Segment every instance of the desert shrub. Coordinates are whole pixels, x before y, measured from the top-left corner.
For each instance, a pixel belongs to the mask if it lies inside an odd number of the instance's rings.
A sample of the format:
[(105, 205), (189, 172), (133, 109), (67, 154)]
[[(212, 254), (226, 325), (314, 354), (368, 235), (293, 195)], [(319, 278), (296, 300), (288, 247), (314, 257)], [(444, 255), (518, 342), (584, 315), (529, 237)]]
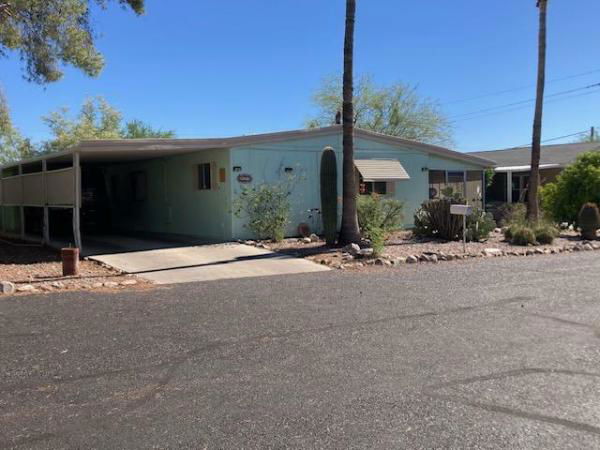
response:
[(537, 242), (542, 245), (550, 245), (559, 234), (557, 227), (549, 222), (541, 221), (533, 227), (533, 231)]
[(234, 203), (234, 211), (237, 217), (245, 217), (247, 220), (244, 226), (253, 232), (258, 238), (279, 241), (283, 240), (286, 226), (289, 224), (289, 219), (291, 207), (289, 200), (291, 188), (290, 184), (292, 180), (287, 180), (289, 181), (276, 184), (262, 184), (248, 187), (244, 187)]
[(547, 245), (552, 243), (559, 233), (557, 227), (552, 223), (546, 220), (541, 220), (536, 223), (529, 223), (525, 221), (516, 221), (510, 224), (505, 228), (504, 233), (505, 239), (514, 245), (521, 245), (525, 246), (530, 245)]
[(560, 174), (555, 182), (545, 185), (541, 190), (542, 208), (550, 214), (555, 221), (560, 222), (576, 223), (578, 219), (578, 213), (583, 204), (589, 202), (600, 204), (600, 151), (591, 151), (580, 155), (573, 164), (569, 166)]
[(522, 203), (504, 203), (497, 208), (494, 212), (494, 218), (498, 226), (502, 227), (506, 226), (511, 223), (517, 222), (521, 222), (525, 221), (526, 215), (526, 205)]
[(466, 237), (468, 241), (480, 241), (489, 237), (489, 235), (496, 227), (496, 223), (491, 214), (484, 211), (478, 208), (474, 208), (472, 215), (467, 217), (467, 230)]
[(523, 246), (534, 245), (537, 243), (535, 234), (531, 227), (523, 224), (515, 224), (509, 227), (510, 231), (510, 240), (511, 244)]
[(582, 206), (578, 216), (578, 223), (581, 229), (582, 238), (590, 240), (597, 238), (597, 231), (600, 227), (600, 212), (597, 205), (594, 203), (586, 203)]
[(391, 232), (400, 228), (403, 220), (403, 212), (404, 204), (398, 200), (390, 198), (386, 198), (376, 194), (370, 195), (360, 195), (357, 200), (357, 209), (359, 225), (361, 230), (379, 228), (385, 233)]
[(422, 205), (416, 212), (414, 218), (414, 226), (413, 233), (418, 237), (424, 237), (437, 238), (447, 240), (456, 240), (462, 237), (462, 217), (450, 214), (451, 205), (459, 202), (451, 198), (444, 198), (425, 201)]

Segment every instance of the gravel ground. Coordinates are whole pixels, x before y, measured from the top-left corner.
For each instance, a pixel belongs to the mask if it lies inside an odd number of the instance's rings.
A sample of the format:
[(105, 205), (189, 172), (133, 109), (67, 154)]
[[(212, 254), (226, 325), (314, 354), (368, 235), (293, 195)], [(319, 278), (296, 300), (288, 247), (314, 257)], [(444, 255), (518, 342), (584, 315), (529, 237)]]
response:
[(60, 256), (57, 251), (40, 246), (8, 241), (0, 241), (0, 281), (9, 281), (17, 285), (17, 293), (27, 294), (38, 292), (47, 292), (63, 290), (98, 289), (123, 289), (127, 287), (147, 287), (151, 284), (144, 280), (130, 276), (92, 261), (80, 260), (80, 275), (76, 277), (63, 277)]
[[(353, 259), (343, 252), (341, 248), (328, 246), (321, 240), (314, 239), (311, 243), (302, 239), (290, 238), (278, 243), (249, 241), (249, 243), (275, 251), (293, 256), (306, 258), (322, 264), (338, 268), (357, 270), (367, 270), (376, 261), (372, 259)], [(392, 234), (388, 239), (382, 258), (387, 261), (397, 262), (413, 256), (420, 260), (423, 254), (450, 255), (461, 256), (465, 255), (462, 242), (437, 240), (433, 239), (419, 240), (414, 237), (411, 231), (400, 231)], [(486, 249), (498, 249), (505, 257), (507, 253), (515, 256), (529, 254), (534, 250), (538, 253), (558, 253), (584, 243), (576, 232), (565, 230), (560, 235), (551, 245), (544, 245), (533, 247), (515, 246), (505, 241), (502, 233), (498, 231), (493, 231), (485, 242), (473, 242), (467, 243), (466, 254), (473, 256), (481, 256)], [(462, 259), (457, 257), (448, 259)]]

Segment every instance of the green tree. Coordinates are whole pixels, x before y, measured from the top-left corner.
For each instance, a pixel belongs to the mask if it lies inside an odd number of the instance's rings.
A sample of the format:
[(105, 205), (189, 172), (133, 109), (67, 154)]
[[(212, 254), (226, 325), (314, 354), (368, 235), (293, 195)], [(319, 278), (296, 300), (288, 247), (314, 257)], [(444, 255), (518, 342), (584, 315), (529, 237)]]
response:
[(122, 137), (126, 139), (160, 138), (174, 138), (176, 135), (175, 131), (171, 130), (165, 130), (157, 129), (142, 121), (135, 119), (137, 120), (132, 120), (126, 123), (122, 131)]
[(552, 218), (559, 222), (575, 223), (578, 219), (578, 213), (583, 204), (588, 202), (600, 204), (600, 150), (583, 153), (579, 156), (574, 163), (564, 169), (555, 182), (547, 184), (541, 189), (542, 204), (544, 211), (552, 215)]
[[(110, 0), (1, 0), (0, 5), (0, 57), (8, 57), (11, 52), (18, 52), (25, 65), (25, 78), (30, 81), (42, 84), (58, 81), (64, 75), (61, 65), (68, 64), (82, 70), (89, 76), (98, 76), (104, 65), (104, 59), (95, 46), (95, 35), (89, 11), (93, 3), (105, 9)], [(143, 13), (144, 0), (117, 0), (121, 4), (130, 8), (138, 15)]]
[[(449, 144), (452, 140), (452, 130), (449, 121), (436, 102), (430, 99), (420, 97), (415, 87), (402, 83), (396, 83), (389, 86), (378, 86), (370, 76), (362, 76), (357, 84), (354, 95), (354, 122), (359, 128), (427, 143), (442, 144)], [(313, 101), (319, 110), (318, 116), (308, 122), (308, 127), (321, 127), (335, 124), (335, 116), (341, 105), (342, 82), (337, 76), (324, 80), (322, 85), (313, 96)]]
[(538, 56), (537, 83), (536, 101), (534, 117), (531, 158), (531, 169), (529, 181), (527, 212), (527, 217), (530, 222), (537, 222), (539, 219), (539, 190), (540, 182), (539, 165), (541, 154), (541, 148), (542, 126), (544, 99), (546, 67), (547, 25), (547, 12), (548, 0), (537, 0), (537, 6), (539, 9), (539, 23)]
[(70, 118), (69, 108), (63, 108), (50, 114), (43, 119), (50, 129), (53, 138), (43, 143), (42, 152), (54, 152), (66, 150), (84, 140), (107, 139), (165, 138), (175, 137), (174, 131), (163, 131), (139, 120), (131, 120), (123, 125), (122, 113), (112, 106), (102, 97), (95, 97), (85, 101), (79, 113), (75, 118)]
[(16, 128), (11, 121), (9, 109), (6, 98), (0, 90), (0, 164), (29, 157), (33, 153), (33, 149), (28, 139), (25, 139)]
[(353, 62), (354, 50), (354, 39), (356, 15), (356, 0), (347, 0), (346, 7), (344, 54), (344, 65), (342, 99), (343, 148), (343, 190), (342, 197), (343, 201), (341, 227), (339, 239), (340, 244), (359, 243), (361, 239), (357, 213), (357, 190), (355, 173), (354, 154), (354, 66)]

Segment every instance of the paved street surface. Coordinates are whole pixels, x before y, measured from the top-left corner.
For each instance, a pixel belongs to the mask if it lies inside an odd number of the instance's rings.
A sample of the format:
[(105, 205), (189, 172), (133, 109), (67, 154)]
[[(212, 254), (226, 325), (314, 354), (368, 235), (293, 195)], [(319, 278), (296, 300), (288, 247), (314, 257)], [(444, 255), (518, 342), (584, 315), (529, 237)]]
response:
[(186, 283), (196, 281), (207, 281), (277, 275), (284, 275), (330, 271), (328, 267), (301, 258), (297, 258), (242, 244), (229, 243), (223, 244), (190, 246), (166, 247), (149, 250), (121, 252), (97, 255), (90, 258), (126, 272), (134, 274), (160, 284)]
[(163, 286), (153, 290), (114, 293), (75, 293), (0, 299), (0, 447), (41, 448), (413, 448), (450, 447), (511, 448), (600, 448), (600, 256), (594, 253), (494, 259), (386, 269), (370, 273), (329, 272)]

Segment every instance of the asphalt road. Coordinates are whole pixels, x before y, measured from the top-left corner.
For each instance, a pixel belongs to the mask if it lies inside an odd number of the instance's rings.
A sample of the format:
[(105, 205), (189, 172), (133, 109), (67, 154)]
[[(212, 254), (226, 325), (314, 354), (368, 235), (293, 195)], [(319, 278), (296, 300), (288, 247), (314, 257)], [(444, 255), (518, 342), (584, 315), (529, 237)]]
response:
[(389, 269), (363, 274), (336, 271), (302, 275), (207, 282), (114, 294), (76, 293), (0, 299), (0, 447), (43, 448), (395, 448), (468, 447), (491, 448), (600, 448), (600, 253), (495, 259)]

